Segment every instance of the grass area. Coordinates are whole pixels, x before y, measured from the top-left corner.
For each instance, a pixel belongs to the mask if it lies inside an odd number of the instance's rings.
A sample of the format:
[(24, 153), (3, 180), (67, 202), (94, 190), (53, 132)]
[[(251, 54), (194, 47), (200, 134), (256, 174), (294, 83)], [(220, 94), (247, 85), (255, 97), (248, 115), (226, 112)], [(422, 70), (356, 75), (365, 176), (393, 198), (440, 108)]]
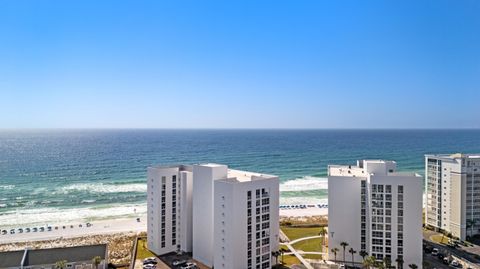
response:
[(294, 240), (299, 238), (313, 236), (317, 236), (321, 228), (322, 227), (288, 227), (282, 226), (281, 229), (290, 240)]
[(320, 252), (321, 250), (321, 240), (320, 238), (316, 238), (314, 239), (304, 240), (299, 242), (292, 245), (295, 249), (310, 252)]
[[(430, 237), (432, 241), (439, 243), (447, 244), (449, 239), (447, 236), (437, 235), (433, 235)], [(442, 239), (443, 236), (443, 241)]]
[[(296, 264), (301, 264), (301, 262), (293, 255), (284, 255), (283, 260), (284, 264), (288, 266), (290, 266)], [(279, 262), (279, 264), (282, 260), (280, 256), (278, 260)]]
[(306, 255), (301, 255), (306, 259), (314, 259), (318, 260), (322, 259), (322, 260), (326, 258), (325, 256), (317, 254), (304, 254)]
[(136, 259), (142, 259), (142, 260), (149, 257), (156, 256), (152, 252), (147, 249), (147, 244), (146, 239), (139, 239), (138, 242), (136, 255)]

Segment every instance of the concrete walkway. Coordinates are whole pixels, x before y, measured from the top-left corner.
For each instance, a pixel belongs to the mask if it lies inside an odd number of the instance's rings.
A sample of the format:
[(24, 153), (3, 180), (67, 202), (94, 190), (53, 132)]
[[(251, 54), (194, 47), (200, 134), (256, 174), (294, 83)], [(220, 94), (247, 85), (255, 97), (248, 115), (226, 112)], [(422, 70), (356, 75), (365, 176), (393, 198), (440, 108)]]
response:
[(314, 239), (318, 238), (322, 238), (322, 236), (311, 236), (309, 237), (305, 237), (301, 238), (285, 243), (280, 243), (280, 245), (283, 245), (287, 247), (290, 251), (291, 252), (287, 254), (292, 254), (296, 256), (304, 266), (308, 269), (314, 269), (314, 268), (309, 262), (305, 260), (301, 254), (319, 254), (324, 255), (327, 253), (317, 252), (306, 252), (301, 250), (297, 251), (292, 245), (299, 242), (306, 240)]

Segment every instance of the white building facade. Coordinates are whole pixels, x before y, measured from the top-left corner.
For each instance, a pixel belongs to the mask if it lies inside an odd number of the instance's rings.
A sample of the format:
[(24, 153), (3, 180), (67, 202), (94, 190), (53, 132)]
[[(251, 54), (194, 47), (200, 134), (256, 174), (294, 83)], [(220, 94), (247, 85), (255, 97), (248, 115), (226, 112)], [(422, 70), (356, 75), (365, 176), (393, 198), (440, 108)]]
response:
[(448, 232), (457, 237), (465, 240), (467, 236), (475, 235), (480, 233), (480, 154), (475, 155), (463, 154), (456, 154), (448, 155), (445, 154), (441, 155), (425, 155), (426, 193), (426, 224), (437, 229)]
[(191, 166), (177, 165), (179, 166), (163, 166), (149, 167), (147, 175), (148, 179), (147, 196), (147, 218), (148, 248), (158, 255), (180, 250), (186, 252), (192, 252), (192, 185), (193, 175)]
[(257, 269), (271, 268), (273, 261), (271, 253), (278, 250), (279, 230), (278, 204), (279, 200), (279, 182), (276, 176), (262, 174), (229, 169), (227, 165), (215, 164), (203, 164), (190, 166), (183, 165), (173, 166), (161, 166), (148, 168), (148, 248), (159, 255), (179, 250), (191, 252), (194, 259), (209, 267), (235, 269)]
[(229, 170), (227, 179), (215, 180), (214, 187), (214, 269), (264, 269), (271, 268), (274, 263), (272, 252), (278, 250), (279, 234), (278, 198), (279, 186), (278, 177), (234, 170)]
[[(337, 248), (341, 251), (337, 256), (337, 260), (343, 260), (343, 249), (340, 243), (345, 242), (350, 245), (346, 249), (353, 248), (356, 252), (354, 259), (360, 263), (362, 259), (359, 252), (364, 251), (378, 260), (389, 259), (391, 264), (404, 268), (409, 264), (415, 264), (420, 267), (422, 266), (422, 189), (423, 181), (420, 175), (412, 173), (396, 173), (396, 162), (379, 160), (363, 160), (357, 162), (357, 166), (345, 166), (329, 165), (328, 170), (328, 183), (329, 221), (328, 225), (329, 249)], [(346, 252), (347, 262), (351, 262), (351, 254)], [(330, 252), (329, 259), (334, 261), (334, 255)]]

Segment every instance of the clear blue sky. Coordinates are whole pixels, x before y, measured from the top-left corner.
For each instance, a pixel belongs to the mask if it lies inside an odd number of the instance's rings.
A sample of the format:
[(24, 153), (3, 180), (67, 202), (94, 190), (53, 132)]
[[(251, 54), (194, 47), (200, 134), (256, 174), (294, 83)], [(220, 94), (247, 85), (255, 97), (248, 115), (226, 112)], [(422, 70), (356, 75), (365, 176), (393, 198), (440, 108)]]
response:
[(82, 1), (2, 0), (0, 4), (0, 128), (284, 128), (480, 128), (480, 0), (374, 1), (170, 1)]

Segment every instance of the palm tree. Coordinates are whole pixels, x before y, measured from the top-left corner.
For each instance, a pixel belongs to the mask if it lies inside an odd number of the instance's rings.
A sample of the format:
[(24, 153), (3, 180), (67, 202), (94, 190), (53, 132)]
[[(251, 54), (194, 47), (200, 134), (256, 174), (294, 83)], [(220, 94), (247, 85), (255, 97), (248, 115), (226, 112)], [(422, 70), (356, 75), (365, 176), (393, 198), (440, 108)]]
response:
[(403, 264), (404, 262), (403, 258), (400, 257), (395, 260), (397, 264), (398, 269), (402, 269), (403, 268)]
[(363, 250), (362, 249), (359, 253), (359, 254), (362, 258), (363, 261), (365, 261), (365, 257), (368, 256), (368, 252), (367, 252)]
[(467, 222), (467, 229), (470, 228), (470, 236), (473, 236), (473, 229), (476, 223), (477, 222), (473, 219), (468, 219)]
[(98, 266), (101, 262), (102, 258), (100, 256), (96, 256), (92, 259), (92, 263), (95, 265), (95, 269), (98, 269)]
[(342, 246), (343, 250), (343, 262), (345, 265), (346, 257), (345, 259), (346, 253), (346, 247), (350, 245), (346, 242), (341, 242), (340, 245)]
[(417, 269), (419, 267), (415, 264), (409, 264), (409, 268), (413, 269)]
[(278, 251), (272, 251), (272, 255), (275, 259), (275, 267), (278, 263), (278, 257), (280, 254), (280, 252)]
[(352, 266), (354, 266), (354, 254), (355, 254), (358, 252), (356, 251), (352, 248), (351, 249), (350, 247), (349, 252), (352, 256)]
[(372, 256), (369, 256), (365, 258), (363, 262), (363, 265), (368, 269), (372, 266), (374, 266), (376, 262), (376, 258)]
[(391, 268), (391, 259), (387, 257), (386, 256), (383, 260), (383, 262), (385, 266), (385, 268)]
[(67, 261), (65, 260), (60, 260), (55, 263), (55, 268), (60, 269), (64, 269), (66, 266)]
[(318, 235), (321, 236), (321, 252), (323, 252), (323, 247), (325, 243), (325, 235), (327, 235), (327, 230), (323, 227), (321, 227), (319, 231)]
[(334, 253), (334, 260), (337, 261), (337, 252), (340, 250), (338, 248), (334, 248), (330, 250), (332, 251), (330, 252)]
[(283, 258), (283, 254), (284, 256), (285, 251), (282, 247), (279, 251), (281, 256), (281, 263), (283, 264), (284, 263)]

